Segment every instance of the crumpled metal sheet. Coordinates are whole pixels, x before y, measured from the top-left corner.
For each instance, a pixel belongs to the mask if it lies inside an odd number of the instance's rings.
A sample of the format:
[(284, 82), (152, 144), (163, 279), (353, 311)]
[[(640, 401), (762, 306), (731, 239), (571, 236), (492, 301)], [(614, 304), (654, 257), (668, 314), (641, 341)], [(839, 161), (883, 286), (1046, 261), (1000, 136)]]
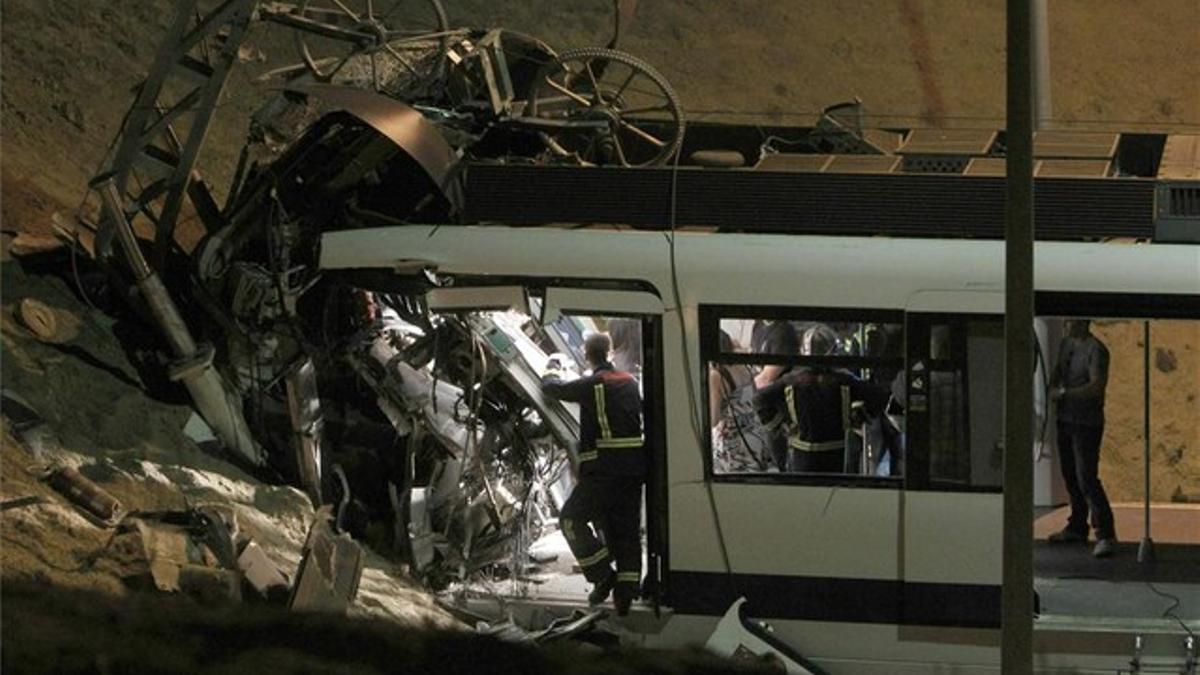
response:
[(335, 533), (332, 526), (332, 506), (326, 505), (319, 509), (307, 539), (288, 607), (293, 610), (344, 613), (349, 607), (357, 593), (364, 565), (364, 557), (361, 549), (347, 533)]
[(317, 99), (326, 112), (341, 110), (365, 122), (394, 142), (413, 158), (440, 189), (455, 213), (463, 207), (463, 190), (453, 169), (459, 158), (434, 124), (413, 108), (396, 100), (371, 92), (348, 87), (314, 84), (292, 84), (287, 90)]

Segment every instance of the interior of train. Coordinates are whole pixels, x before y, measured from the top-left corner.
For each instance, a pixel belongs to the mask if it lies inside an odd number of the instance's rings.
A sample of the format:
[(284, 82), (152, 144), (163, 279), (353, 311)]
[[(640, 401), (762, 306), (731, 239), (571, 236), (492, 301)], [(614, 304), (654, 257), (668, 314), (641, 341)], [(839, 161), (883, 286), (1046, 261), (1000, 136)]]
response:
[[(702, 307), (700, 360), (703, 427), (709, 431), (706, 470), (716, 481), (897, 486), (962, 492), (1000, 492), (1003, 464), (1003, 320), (998, 316), (786, 308)], [(1189, 346), (1200, 342), (1200, 320), (1115, 318), (1077, 314), (1039, 316), (1035, 408), (1035, 587), (1042, 617), (1155, 619), (1194, 615), (1200, 610), (1200, 356)], [(431, 535), (476, 527), (473, 536), (505, 543), (481, 557), (447, 592), (466, 596), (578, 602), (589, 589), (557, 526), (556, 514), (572, 487), (566, 446), (549, 440), (535, 464), (536, 480), (522, 480), (513, 472), (484, 481), (462, 510), (429, 509), (435, 521), (427, 526)], [(527, 311), (432, 314), (435, 327), (451, 323), (488, 343), (496, 364), (457, 365), (456, 372), (476, 374), (463, 383), (458, 420), (469, 424), (473, 414), (484, 427), (497, 424), (499, 410), (514, 412), (536, 428), (554, 409), (494, 403), (512, 397), (494, 395), (499, 384), (529, 400), (546, 360), (555, 353), (566, 355), (570, 369), (583, 374), (588, 369), (581, 350), (585, 334), (602, 330), (613, 337), (615, 366), (633, 373), (645, 387), (644, 323), (627, 317), (566, 314), (550, 322), (534, 321), (540, 311), (536, 297)], [(1088, 333), (1105, 349), (1098, 472), (1113, 514), (1117, 550), (1110, 557), (1093, 556), (1096, 531), (1086, 542), (1050, 542), (1050, 537), (1065, 527), (1071, 498), (1062, 476), (1059, 450), (1056, 362), (1069, 357), (1068, 322), (1087, 319)], [(791, 413), (777, 428), (764, 424), (770, 413), (760, 395), (772, 381), (807, 372), (835, 378), (847, 399)], [(798, 453), (784, 441), (796, 435), (797, 415), (809, 415), (803, 425), (836, 429), (837, 442), (827, 437), (802, 439), (837, 447), (835, 468), (805, 466)], [(506, 496), (493, 516), (485, 507), (486, 490)], [(579, 416), (569, 403), (559, 414)], [(469, 392), (486, 392), (481, 402)]]
[[(1179, 319), (1134, 319), (1077, 315), (1037, 317), (1038, 349), (1035, 400), (1035, 584), (1042, 616), (1149, 619), (1200, 614), (1200, 357), (1191, 346), (1200, 335), (1200, 321)], [(795, 369), (841, 374), (864, 385), (854, 396), (864, 400), (867, 415), (845, 414), (841, 424), (824, 425), (845, 432), (839, 469), (822, 468), (828, 478), (905, 481), (905, 485), (969, 492), (1001, 490), (1003, 453), (1003, 318), (832, 311), (748, 312), (741, 308), (713, 314), (704, 325), (720, 335), (708, 347), (710, 443), (714, 480), (779, 480), (794, 476), (799, 469), (780, 449), (778, 434), (762, 424), (753, 402), (756, 388)], [(1089, 318), (1089, 332), (1103, 347), (1108, 359), (1102, 377), (1098, 473), (1115, 519), (1115, 553), (1101, 558), (1094, 556), (1095, 528), (1088, 542), (1057, 543), (1050, 538), (1068, 523), (1070, 496), (1062, 474), (1055, 375), (1056, 362), (1070, 356), (1065, 323)], [(926, 458), (906, 472), (906, 449)], [(850, 409), (827, 406), (824, 414), (838, 417)], [(921, 379), (912, 365), (924, 361), (926, 377)], [(906, 384), (906, 361), (915, 381)]]

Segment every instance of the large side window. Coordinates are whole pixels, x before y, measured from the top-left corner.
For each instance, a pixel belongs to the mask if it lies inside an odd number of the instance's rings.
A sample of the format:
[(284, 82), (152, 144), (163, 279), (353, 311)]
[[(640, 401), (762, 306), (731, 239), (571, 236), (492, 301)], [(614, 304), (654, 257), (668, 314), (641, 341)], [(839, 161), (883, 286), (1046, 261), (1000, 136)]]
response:
[(998, 488), (1002, 483), (1004, 342), (1002, 317), (915, 314), (909, 317), (909, 360), (900, 402), (914, 466), (910, 476), (915, 485), (951, 488)]
[(903, 475), (904, 438), (895, 416), (898, 404), (893, 398), (903, 371), (904, 341), (901, 313), (875, 310), (776, 308), (702, 308), (701, 312), (707, 422), (711, 472), (717, 478), (778, 475), (847, 478), (891, 478)]

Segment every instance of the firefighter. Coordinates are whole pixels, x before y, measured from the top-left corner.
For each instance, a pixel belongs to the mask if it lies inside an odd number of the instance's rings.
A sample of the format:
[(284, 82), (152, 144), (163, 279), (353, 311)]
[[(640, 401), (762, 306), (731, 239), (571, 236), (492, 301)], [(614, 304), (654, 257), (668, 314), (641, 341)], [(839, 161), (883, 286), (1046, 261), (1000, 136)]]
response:
[[(793, 369), (759, 391), (755, 397), (755, 407), (761, 421), (770, 429), (787, 429), (788, 458), (786, 469), (790, 472), (815, 473), (841, 473), (846, 471), (846, 432), (882, 411), (886, 395), (844, 370), (819, 365)], [(813, 356), (828, 356), (836, 347), (835, 336), (826, 326), (814, 326), (805, 333), (801, 350), (803, 354)]]
[[(590, 604), (601, 604), (612, 592), (618, 615), (626, 615), (637, 592), (641, 571), (640, 513), (646, 464), (643, 444), (641, 414), (642, 406), (638, 383), (630, 374), (615, 369), (609, 359), (611, 341), (606, 334), (593, 334), (584, 341), (585, 356), (592, 370), (590, 375), (564, 383), (559, 365), (553, 357), (542, 382), (542, 393), (554, 398), (580, 404), (579, 480), (560, 513), (560, 526), (572, 551), (586, 578), (595, 586), (588, 598)], [(593, 532), (592, 527), (603, 536), (603, 541)]]

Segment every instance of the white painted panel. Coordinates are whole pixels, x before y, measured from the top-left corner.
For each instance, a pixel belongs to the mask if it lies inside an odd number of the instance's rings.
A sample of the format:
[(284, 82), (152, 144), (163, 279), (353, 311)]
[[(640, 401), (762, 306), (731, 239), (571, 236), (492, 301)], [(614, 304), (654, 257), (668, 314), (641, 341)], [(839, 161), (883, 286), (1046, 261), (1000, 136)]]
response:
[(670, 564), (673, 569), (706, 572), (726, 572), (705, 488), (701, 482), (682, 483), (671, 483), (669, 490), (669, 548)]
[(665, 311), (662, 299), (648, 292), (599, 290), (582, 288), (547, 287), (545, 295), (542, 323), (551, 323), (564, 313), (568, 314), (578, 312), (660, 315)]
[[(915, 292), (929, 290), (955, 291), (1004, 290), (1004, 243), (1000, 241), (827, 237), (786, 235), (677, 233), (675, 277), (686, 305), (699, 303), (904, 308)], [(332, 269), (412, 267), (414, 260), (447, 273), (549, 276), (648, 280), (664, 294), (672, 287), (671, 239), (661, 232), (510, 228), (499, 226), (413, 226), (329, 232), (322, 235), (321, 268)], [(1128, 293), (1171, 293), (1200, 294), (1200, 246), (1151, 244), (1129, 245), (1041, 241), (1035, 245), (1035, 285), (1038, 290)]]
[(909, 312), (936, 312), (1002, 314), (1004, 310), (1004, 294), (998, 290), (973, 290), (965, 291), (923, 290), (912, 294), (906, 308)]
[(513, 310), (528, 315), (529, 311), (528, 295), (522, 286), (486, 286), (484, 287), (459, 287), (435, 288), (426, 293), (426, 303), (431, 311), (496, 310)]
[[(732, 567), (736, 573), (841, 577), (871, 579), (899, 579), (898, 535), (900, 490), (782, 485), (715, 484), (713, 491)], [(719, 552), (702, 540), (711, 537), (713, 516), (702, 486), (687, 486), (688, 499), (672, 500), (672, 533), (671, 567), (676, 569), (723, 571)]]
[(906, 492), (904, 507), (904, 558), (903, 577), (905, 581), (916, 582), (977, 584), (1000, 584), (1002, 575), (1002, 551), (1003, 495), (993, 493)]

